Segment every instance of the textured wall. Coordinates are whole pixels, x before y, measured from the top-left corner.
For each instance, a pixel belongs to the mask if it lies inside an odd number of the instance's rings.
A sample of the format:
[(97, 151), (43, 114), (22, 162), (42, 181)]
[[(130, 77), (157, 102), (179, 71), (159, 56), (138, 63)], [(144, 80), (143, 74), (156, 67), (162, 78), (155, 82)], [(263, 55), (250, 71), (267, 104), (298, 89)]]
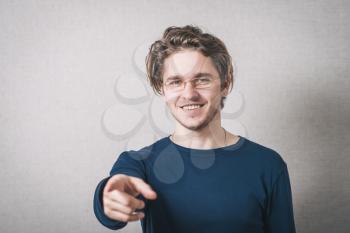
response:
[[(345, 233), (350, 231), (350, 148), (350, 93), (349, 2), (344, 0), (310, 1), (246, 1), (70, 1), (29, 1), (0, 0), (0, 161), (1, 192), (0, 197), (0, 232), (31, 232), (35, 233), (66, 232), (111, 232), (97, 222), (93, 214), (92, 205), (93, 192), (99, 180), (106, 176), (120, 152), (125, 149), (141, 147), (166, 134), (172, 127), (166, 112), (145, 84), (143, 61), (149, 42), (158, 37), (167, 26), (176, 25), (195, 24), (223, 39), (234, 58), (236, 69), (235, 88), (227, 102), (224, 126), (230, 130), (277, 150), (288, 164), (292, 185), (295, 217), (297, 230), (302, 233), (327, 232)], [(141, 232), (138, 222), (130, 224), (119, 232)]]

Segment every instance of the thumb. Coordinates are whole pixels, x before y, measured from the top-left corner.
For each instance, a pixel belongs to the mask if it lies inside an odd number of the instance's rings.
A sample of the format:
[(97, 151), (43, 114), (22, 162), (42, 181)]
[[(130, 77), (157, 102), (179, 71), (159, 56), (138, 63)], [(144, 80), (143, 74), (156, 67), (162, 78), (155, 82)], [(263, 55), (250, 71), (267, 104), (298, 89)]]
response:
[(130, 178), (130, 182), (133, 186), (136, 191), (140, 193), (147, 199), (149, 199), (153, 200), (157, 198), (157, 196), (156, 192), (152, 189), (150, 185), (144, 182), (142, 179), (134, 177), (128, 177)]

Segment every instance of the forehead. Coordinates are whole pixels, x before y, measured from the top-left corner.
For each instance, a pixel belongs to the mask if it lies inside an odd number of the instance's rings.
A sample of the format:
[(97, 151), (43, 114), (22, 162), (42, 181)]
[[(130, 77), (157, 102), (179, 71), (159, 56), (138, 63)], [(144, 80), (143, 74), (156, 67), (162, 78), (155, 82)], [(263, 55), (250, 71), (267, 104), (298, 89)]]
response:
[(211, 76), (218, 76), (218, 73), (210, 57), (205, 57), (201, 52), (194, 50), (186, 49), (174, 53), (168, 57), (164, 60), (163, 73), (163, 77), (165, 81), (168, 77), (175, 76), (179, 76), (184, 78), (191, 77), (199, 73), (208, 73), (213, 75)]

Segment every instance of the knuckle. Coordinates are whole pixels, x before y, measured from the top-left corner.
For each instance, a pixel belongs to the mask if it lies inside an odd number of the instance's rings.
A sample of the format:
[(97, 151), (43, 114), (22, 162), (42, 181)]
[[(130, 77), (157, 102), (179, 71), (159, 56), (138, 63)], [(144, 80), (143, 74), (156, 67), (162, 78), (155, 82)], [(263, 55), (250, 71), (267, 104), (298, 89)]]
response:
[(126, 211), (128, 214), (132, 214), (134, 211), (132, 208), (128, 208)]
[(128, 222), (129, 221), (129, 217), (125, 215), (124, 215), (120, 217), (123, 222)]
[(142, 201), (140, 201), (139, 205), (141, 209), (145, 208), (145, 203)]
[(108, 216), (110, 216), (111, 212), (109, 208), (104, 208), (104, 214)]
[(114, 190), (112, 191), (111, 191), (108, 197), (109, 199), (114, 200), (118, 200), (122, 199), (122, 196), (121, 196), (119, 191), (118, 190)]
[(132, 200), (130, 198), (126, 198), (125, 201), (125, 205), (130, 206), (132, 205)]
[(107, 216), (112, 219), (124, 222), (127, 222), (126, 216), (122, 214), (119, 212), (114, 211), (110, 211), (110, 214), (108, 215)]
[(117, 195), (118, 192), (115, 188), (113, 191), (109, 192), (110, 193), (106, 195), (109, 195), (113, 196)]
[(129, 179), (133, 181), (140, 181), (143, 180), (137, 177), (129, 176)]
[(107, 203), (107, 198), (105, 197), (103, 197), (102, 200), (103, 205), (105, 205), (106, 201)]

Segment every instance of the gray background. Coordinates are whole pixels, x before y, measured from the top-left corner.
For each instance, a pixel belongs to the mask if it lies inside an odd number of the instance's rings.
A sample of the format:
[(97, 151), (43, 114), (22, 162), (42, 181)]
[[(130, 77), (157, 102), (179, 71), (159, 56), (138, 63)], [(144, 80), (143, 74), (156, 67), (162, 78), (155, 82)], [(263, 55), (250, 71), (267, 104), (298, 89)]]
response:
[[(2, 1), (0, 3), (0, 108), (0, 161), (1, 192), (0, 201), (0, 232), (111, 232), (97, 222), (92, 209), (93, 193), (98, 182), (107, 175), (120, 152), (127, 147), (142, 146), (149, 143), (153, 137), (137, 136), (142, 132), (153, 136), (155, 128), (147, 117), (131, 118), (133, 111), (142, 112), (138, 106), (150, 105), (149, 97), (145, 100), (129, 86), (127, 93), (136, 96), (136, 104), (130, 100), (124, 100), (124, 110), (119, 112), (115, 90), (116, 79), (121, 75), (142, 76), (136, 62), (143, 61), (132, 56), (139, 46), (154, 38), (158, 38), (166, 27), (173, 25), (195, 24), (223, 39), (233, 56), (237, 70), (235, 88), (245, 98), (241, 111), (231, 118), (248, 138), (278, 151), (287, 163), (291, 179), (296, 225), (298, 232), (328, 232), (344, 233), (350, 231), (350, 148), (350, 123), (349, 39), (350, 7), (349, 1), (280, 1), (105, 1)], [(112, 133), (124, 129), (119, 124), (113, 125), (111, 119), (117, 122), (128, 122), (127, 127), (141, 120), (144, 124), (140, 132), (126, 132), (119, 136)], [(135, 221), (119, 232), (141, 232), (140, 224)]]

